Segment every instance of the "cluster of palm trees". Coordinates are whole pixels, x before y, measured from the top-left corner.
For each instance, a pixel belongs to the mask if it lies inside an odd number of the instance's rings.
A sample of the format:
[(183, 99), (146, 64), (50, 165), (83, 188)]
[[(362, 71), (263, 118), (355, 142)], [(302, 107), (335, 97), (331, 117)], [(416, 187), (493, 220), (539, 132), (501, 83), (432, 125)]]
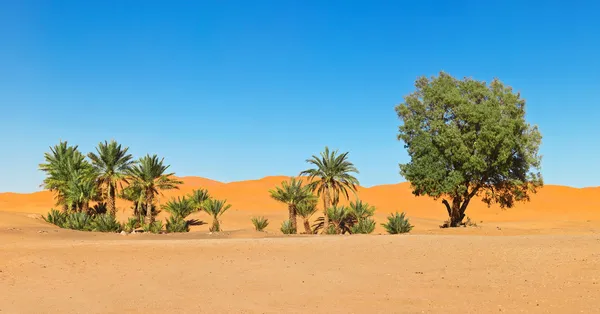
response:
[[(61, 206), (64, 212), (78, 212), (97, 213), (105, 210), (114, 216), (116, 212), (116, 198), (120, 197), (133, 202), (136, 214), (144, 217), (147, 223), (153, 222), (154, 199), (164, 190), (175, 189), (183, 182), (173, 178), (173, 173), (167, 173), (169, 166), (164, 164), (164, 160), (155, 155), (147, 155), (136, 160), (128, 152), (128, 148), (121, 145), (114, 141), (98, 143), (95, 153), (89, 153), (87, 157), (80, 152), (77, 145), (71, 146), (66, 141), (62, 141), (57, 145), (50, 148), (50, 152), (45, 153), (45, 162), (38, 167), (47, 174), (43, 182), (44, 188), (54, 192), (57, 206)], [(97, 203), (94, 208), (89, 207), (92, 202)]]
[[(281, 186), (269, 191), (272, 198), (288, 205), (289, 220), (283, 224), (289, 224), (293, 234), (297, 229), (297, 215), (301, 216), (303, 220), (304, 232), (310, 234), (319, 232), (340, 234), (341, 233), (371, 233), (376, 225), (372, 218), (375, 208), (359, 200), (350, 203), (350, 206), (339, 206), (341, 196), (348, 200), (351, 193), (355, 195), (359, 181), (351, 173), (359, 173), (355, 166), (348, 159), (348, 151), (339, 155), (337, 150), (332, 151), (326, 146), (324, 151), (318, 156), (314, 155), (306, 161), (314, 167), (301, 172), (300, 176), (307, 177), (308, 184), (304, 185), (302, 180), (295, 178), (282, 182)], [(316, 211), (319, 197), (323, 202), (323, 216), (319, 218), (314, 226), (310, 227), (310, 219)]]

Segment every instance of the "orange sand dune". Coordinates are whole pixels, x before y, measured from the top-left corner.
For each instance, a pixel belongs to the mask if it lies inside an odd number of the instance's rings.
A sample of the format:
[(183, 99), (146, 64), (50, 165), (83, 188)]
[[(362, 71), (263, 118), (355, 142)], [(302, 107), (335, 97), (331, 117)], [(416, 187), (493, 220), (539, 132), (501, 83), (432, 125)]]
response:
[[(466, 213), (471, 219), (479, 224), (498, 223), (525, 229), (561, 226), (571, 222), (581, 222), (592, 223), (600, 221), (600, 187), (583, 189), (561, 186), (547, 185), (531, 198), (531, 202), (517, 204), (514, 208), (503, 210), (496, 206), (489, 207), (478, 200), (472, 202)], [(225, 183), (198, 177), (185, 177), (179, 178), (184, 182), (178, 190), (166, 191), (158, 200), (161, 204), (170, 198), (184, 195), (197, 188), (206, 188), (212, 196), (221, 199), (227, 199), (228, 203), (232, 204), (232, 208), (224, 217), (225, 224), (229, 224), (230, 228), (250, 229), (249, 217), (263, 215), (275, 222), (271, 228), (277, 231), (277, 225), (286, 218), (286, 206), (271, 199), (268, 191), (290, 177), (282, 176), (270, 176), (262, 179)], [(377, 207), (376, 221), (380, 222), (385, 221), (385, 216), (396, 211), (404, 211), (415, 223), (415, 230), (428, 230), (436, 227), (447, 218), (445, 209), (441, 202), (428, 197), (415, 197), (411, 192), (409, 182), (371, 187), (358, 187), (357, 197)], [(53, 207), (53, 195), (47, 191), (28, 194), (0, 193), (0, 211), (43, 214)], [(130, 203), (119, 199), (117, 205), (120, 210), (120, 216), (125, 217), (129, 215)], [(193, 218), (207, 220), (204, 214), (197, 212)], [(196, 227), (202, 230), (206, 227)]]

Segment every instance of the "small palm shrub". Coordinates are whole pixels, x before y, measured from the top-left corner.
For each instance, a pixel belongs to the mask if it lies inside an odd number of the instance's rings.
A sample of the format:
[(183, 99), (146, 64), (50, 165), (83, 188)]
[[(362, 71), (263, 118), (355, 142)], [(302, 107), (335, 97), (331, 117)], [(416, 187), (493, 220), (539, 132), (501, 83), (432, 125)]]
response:
[(413, 227), (409, 222), (409, 221), (405, 216), (404, 212), (400, 213), (396, 212), (397, 213), (391, 215), (387, 217), (388, 222), (381, 225), (386, 229), (389, 234), (396, 234), (407, 233), (411, 231)]
[(324, 233), (328, 235), (333, 235), (338, 234), (338, 230), (336, 228), (333, 224), (330, 224), (327, 229), (326, 229)]
[(91, 230), (99, 232), (121, 232), (121, 225), (116, 219), (114, 215), (110, 214), (99, 214), (94, 217), (91, 223)]
[(84, 231), (90, 231), (92, 226), (91, 227), (92, 221), (92, 217), (85, 212), (77, 212), (73, 213), (67, 214), (64, 226), (69, 229)]
[(311, 229), (309, 220), (312, 216), (317, 210), (317, 205), (318, 199), (313, 197), (298, 204), (297, 209), (296, 207), (297, 214), (303, 218), (303, 223), (305, 231), (304, 233), (308, 234), (312, 234), (313, 230)]
[(293, 228), (293, 223), (289, 220), (287, 220), (283, 222), (280, 229), (283, 234), (295, 234), (297, 229)]
[(226, 204), (226, 200), (216, 200), (210, 198), (204, 202), (203, 207), (204, 211), (212, 217), (213, 221), (212, 225), (209, 229), (210, 232), (221, 232), (220, 216), (232, 206), (230, 204)]
[(354, 234), (368, 234), (372, 233), (375, 229), (376, 225), (375, 221), (371, 218), (365, 218), (360, 220), (355, 224), (351, 227), (351, 233)]
[(253, 217), (251, 220), (254, 226), (256, 231), (264, 231), (264, 229), (268, 226), (269, 222), (265, 217), (261, 216), (262, 217)]
[(181, 217), (171, 216), (167, 219), (166, 227), (166, 231), (169, 233), (189, 232), (189, 228), (188, 223), (184, 218)]
[(179, 218), (184, 219), (196, 210), (194, 202), (190, 198), (182, 197), (184, 198), (177, 197), (179, 198), (169, 200), (162, 208), (166, 211), (170, 213), (175, 219), (179, 220)]
[(138, 217), (130, 217), (127, 222), (123, 224), (122, 229), (123, 230), (126, 232), (130, 233), (141, 226), (140, 221)]
[(144, 232), (148, 232), (156, 234), (161, 233), (163, 228), (163, 224), (162, 221), (158, 220), (149, 224), (145, 224), (141, 227)]
[(64, 228), (65, 223), (67, 214), (63, 212), (53, 209), (51, 209), (47, 216), (43, 217), (43, 219), (47, 222), (55, 225), (59, 227)]

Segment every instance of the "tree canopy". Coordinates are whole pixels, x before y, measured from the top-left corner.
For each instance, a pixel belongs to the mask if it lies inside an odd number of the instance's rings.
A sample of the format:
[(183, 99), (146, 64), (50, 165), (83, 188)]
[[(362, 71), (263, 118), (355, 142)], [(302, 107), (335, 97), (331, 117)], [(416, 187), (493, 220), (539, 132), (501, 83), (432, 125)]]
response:
[(541, 157), (538, 153), (542, 137), (536, 125), (532, 126), (525, 120), (525, 100), (496, 78), (489, 84), (467, 78), (459, 80), (443, 72), (436, 77), (416, 79), (414, 92), (405, 97), (404, 102), (395, 108), (401, 122), (398, 139), (404, 142), (411, 160), (405, 164), (400, 164), (400, 172), (411, 184), (415, 195), (427, 195), (442, 200), (448, 212), (450, 226), (458, 226), (462, 221), (466, 209), (472, 197), (479, 196), (489, 205), (496, 202), (503, 208), (512, 207), (516, 201), (526, 201), (543, 183), (541, 173)]

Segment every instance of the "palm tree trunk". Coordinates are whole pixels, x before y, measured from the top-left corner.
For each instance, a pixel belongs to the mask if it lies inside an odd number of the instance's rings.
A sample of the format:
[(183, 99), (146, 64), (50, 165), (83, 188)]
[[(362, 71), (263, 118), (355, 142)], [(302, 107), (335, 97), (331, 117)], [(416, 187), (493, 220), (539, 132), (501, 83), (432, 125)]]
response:
[(330, 206), (330, 200), (329, 189), (326, 189), (325, 192), (323, 199), (324, 201), (324, 223), (322, 233), (324, 233), (328, 230), (329, 226), (329, 218), (327, 214), (327, 210)]
[(289, 216), (289, 220), (291, 223), (293, 229), (296, 230), (298, 230), (297, 229), (296, 210), (294, 205), (290, 205), (288, 206)]
[(114, 216), (115, 214), (116, 216), (116, 204), (115, 187), (111, 184), (109, 184), (108, 187), (108, 203), (107, 205), (109, 213)]
[(147, 224), (149, 224), (153, 222), (152, 211), (152, 200), (151, 196), (146, 198), (146, 215), (145, 220)]
[(309, 222), (309, 219), (305, 218), (304, 221), (304, 226), (306, 235), (307, 234), (312, 234), (312, 230), (311, 230)]

